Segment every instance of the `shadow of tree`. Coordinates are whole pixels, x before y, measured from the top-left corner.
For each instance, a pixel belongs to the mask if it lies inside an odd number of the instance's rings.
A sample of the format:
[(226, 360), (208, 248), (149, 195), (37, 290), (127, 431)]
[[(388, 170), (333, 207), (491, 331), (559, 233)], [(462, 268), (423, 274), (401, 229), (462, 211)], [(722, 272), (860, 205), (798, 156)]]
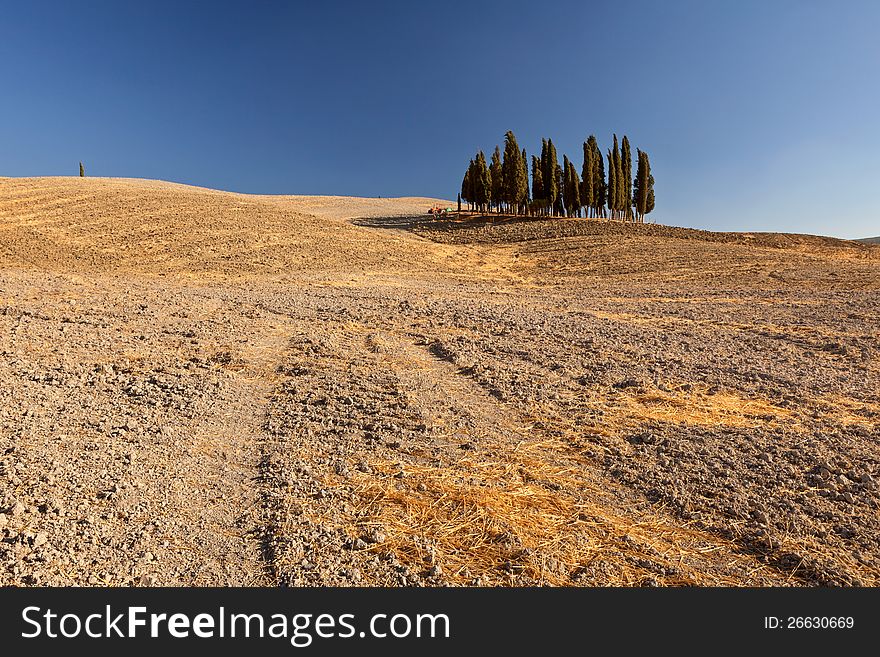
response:
[(426, 227), (435, 228), (444, 222), (444, 220), (435, 219), (429, 215), (413, 216), (375, 217), (356, 219), (351, 222), (356, 225), (373, 228), (378, 228), (404, 230), (413, 230), (419, 228)]
[(428, 214), (415, 216), (375, 217), (356, 219), (351, 222), (356, 225), (365, 227), (415, 231), (426, 229), (433, 231), (454, 231), (466, 228), (478, 227), (489, 224), (499, 225), (526, 222), (534, 222), (539, 217), (525, 216), (470, 214), (459, 216), (455, 214), (442, 218), (435, 218)]

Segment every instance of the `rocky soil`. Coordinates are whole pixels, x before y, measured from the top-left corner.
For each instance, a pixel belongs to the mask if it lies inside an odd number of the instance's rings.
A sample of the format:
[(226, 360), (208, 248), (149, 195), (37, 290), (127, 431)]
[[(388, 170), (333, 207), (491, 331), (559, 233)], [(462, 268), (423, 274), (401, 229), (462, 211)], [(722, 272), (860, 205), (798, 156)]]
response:
[(433, 200), (243, 196), (150, 181), (0, 178), (0, 584), (183, 585), (877, 585), (880, 581), (880, 314), (880, 248), (807, 236), (740, 235), (571, 220), (430, 222), (419, 215)]

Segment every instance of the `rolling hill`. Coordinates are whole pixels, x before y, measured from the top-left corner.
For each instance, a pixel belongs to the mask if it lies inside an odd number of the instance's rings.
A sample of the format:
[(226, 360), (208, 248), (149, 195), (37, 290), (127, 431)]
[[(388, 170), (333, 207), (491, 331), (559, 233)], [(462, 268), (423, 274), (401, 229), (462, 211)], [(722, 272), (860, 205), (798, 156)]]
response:
[(875, 449), (880, 423), (880, 247), (827, 238), (756, 233), (720, 233), (571, 219), (537, 220), (473, 217), (435, 223), (423, 214), (439, 200), (243, 195), (146, 180), (82, 178), (0, 178), (0, 492), (0, 585), (567, 585), (877, 585), (880, 581), (879, 463)]

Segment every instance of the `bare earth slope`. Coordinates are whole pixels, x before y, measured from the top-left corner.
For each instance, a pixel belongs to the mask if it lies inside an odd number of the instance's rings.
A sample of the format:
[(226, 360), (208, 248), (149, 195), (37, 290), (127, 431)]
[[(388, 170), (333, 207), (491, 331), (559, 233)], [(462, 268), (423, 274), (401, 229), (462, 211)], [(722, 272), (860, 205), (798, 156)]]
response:
[(724, 234), (576, 220), (427, 222), (422, 213), (437, 200), (249, 196), (137, 179), (0, 178), (0, 584), (579, 585), (847, 585), (880, 583), (879, 477), (880, 397), (880, 248), (810, 236)]

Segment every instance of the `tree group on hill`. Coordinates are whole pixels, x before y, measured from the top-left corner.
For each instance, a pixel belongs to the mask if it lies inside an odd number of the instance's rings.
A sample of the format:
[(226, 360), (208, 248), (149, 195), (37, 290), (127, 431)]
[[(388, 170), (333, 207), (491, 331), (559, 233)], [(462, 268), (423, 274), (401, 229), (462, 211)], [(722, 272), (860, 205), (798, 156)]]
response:
[(618, 144), (617, 134), (613, 135), (613, 143), (604, 158), (595, 136), (591, 135), (583, 145), (583, 162), (580, 173), (574, 163), (564, 154), (561, 166), (552, 139), (542, 139), (541, 156), (531, 156), (531, 188), (529, 184), (529, 159), (525, 149), (520, 149), (514, 134), (509, 130), (505, 135), (504, 152), (496, 145), (489, 165), (482, 150), (471, 159), (462, 181), (460, 197), (472, 211), (537, 216), (560, 216), (614, 219), (624, 221), (644, 222), (646, 217), (654, 208), (654, 181), (647, 152), (637, 149), (636, 173), (634, 178), (630, 141), (625, 135)]

